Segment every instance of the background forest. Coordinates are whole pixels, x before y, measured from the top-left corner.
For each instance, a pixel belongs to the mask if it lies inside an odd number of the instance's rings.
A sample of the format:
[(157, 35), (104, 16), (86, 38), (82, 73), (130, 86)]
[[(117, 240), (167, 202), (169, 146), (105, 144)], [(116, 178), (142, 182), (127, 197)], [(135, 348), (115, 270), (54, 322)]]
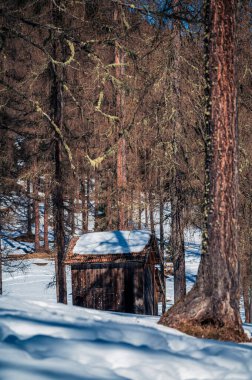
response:
[[(50, 253), (54, 249), (57, 260), (57, 279), (64, 282), (63, 260), (66, 246), (72, 236), (89, 230), (144, 229), (158, 230), (160, 246), (166, 258), (174, 262), (175, 300), (185, 293), (185, 283), (176, 281), (184, 272), (184, 231), (189, 228), (203, 229), (204, 163), (206, 150), (204, 52), (203, 45), (204, 33), (201, 1), (165, 2), (148, 1), (145, 6), (135, 1), (128, 3), (114, 0), (58, 1), (42, 1), (8, 0), (0, 2), (0, 50), (1, 54), (0, 83), (0, 187), (1, 240), (7, 237), (33, 242), (36, 253)], [(252, 210), (251, 103), (251, 5), (248, 0), (239, 3), (237, 45), (237, 58), (240, 190), (239, 195), (239, 248), (240, 272), (247, 322), (252, 322), (252, 241), (251, 220)], [(170, 225), (169, 234), (164, 234), (164, 223), (168, 220)], [(60, 294), (59, 301), (65, 302), (64, 294)]]

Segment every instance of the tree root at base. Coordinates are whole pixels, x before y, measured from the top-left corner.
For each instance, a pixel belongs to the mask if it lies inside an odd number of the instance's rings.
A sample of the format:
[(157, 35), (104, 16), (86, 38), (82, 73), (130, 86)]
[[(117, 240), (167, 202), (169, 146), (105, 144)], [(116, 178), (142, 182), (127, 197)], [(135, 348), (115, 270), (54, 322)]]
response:
[(158, 323), (165, 326), (169, 327), (174, 328), (182, 332), (195, 337), (207, 339), (213, 339), (223, 341), (230, 341), (238, 343), (252, 342), (252, 340), (245, 333), (240, 325), (225, 323), (222, 324), (215, 320), (210, 318), (208, 314), (204, 320), (201, 314), (201, 319), (197, 319), (193, 320), (189, 315), (187, 319), (185, 312), (176, 314), (173, 309), (174, 307), (178, 308), (177, 304), (161, 317)]

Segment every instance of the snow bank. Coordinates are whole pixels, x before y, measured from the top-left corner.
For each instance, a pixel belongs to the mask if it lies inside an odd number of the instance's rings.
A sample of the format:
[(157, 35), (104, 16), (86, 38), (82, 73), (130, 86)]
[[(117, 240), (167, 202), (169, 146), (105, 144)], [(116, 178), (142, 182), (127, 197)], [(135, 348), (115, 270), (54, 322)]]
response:
[(58, 379), (63, 380), (98, 379), (171, 380), (219, 379), (240, 380), (251, 379), (252, 367), (251, 355), (252, 351), (252, 344), (242, 345), (203, 340), (190, 337), (171, 329), (156, 325), (157, 319), (153, 317), (117, 314), (91, 310), (70, 306), (48, 304), (41, 301), (22, 301), (14, 298), (2, 297), (0, 311), (0, 380), (39, 380)]
[(107, 254), (120, 254), (137, 253), (141, 252), (150, 240), (150, 232), (143, 230), (132, 230), (130, 231), (118, 231), (98, 232), (88, 233), (81, 236), (78, 240), (73, 250), (73, 254), (96, 254), (100, 255)]

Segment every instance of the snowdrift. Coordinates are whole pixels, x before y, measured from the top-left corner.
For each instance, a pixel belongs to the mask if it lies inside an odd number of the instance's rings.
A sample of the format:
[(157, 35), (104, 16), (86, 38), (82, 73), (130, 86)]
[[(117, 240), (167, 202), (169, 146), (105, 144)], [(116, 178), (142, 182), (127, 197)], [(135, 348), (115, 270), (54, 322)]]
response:
[(241, 380), (252, 379), (252, 344), (244, 344), (224, 343), (193, 338), (172, 329), (157, 325), (157, 318), (124, 314), (116, 314), (69, 306), (46, 303), (42, 301), (26, 301), (15, 298), (2, 296), (0, 307), (0, 380), (33, 380), (56, 379), (67, 380), (90, 379), (123, 379), (146, 380), (214, 379)]

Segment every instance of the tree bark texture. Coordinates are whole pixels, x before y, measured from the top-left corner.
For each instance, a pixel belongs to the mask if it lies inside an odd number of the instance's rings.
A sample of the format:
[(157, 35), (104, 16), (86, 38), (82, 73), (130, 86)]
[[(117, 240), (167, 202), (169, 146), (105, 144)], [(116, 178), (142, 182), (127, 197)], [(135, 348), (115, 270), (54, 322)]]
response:
[(239, 309), (239, 281), (237, 247), (237, 205), (238, 187), (237, 164), (237, 123), (235, 67), (235, 58), (236, 0), (209, 0), (205, 2), (206, 22), (206, 126), (208, 130), (207, 152), (206, 157), (207, 162), (206, 185), (206, 229), (203, 238), (203, 247), (200, 265), (196, 284), (183, 300), (174, 305), (161, 319), (161, 323), (183, 329), (183, 325), (190, 323), (200, 326), (212, 326), (223, 332), (230, 331), (231, 339), (244, 339)]
[[(66, 278), (64, 262), (65, 252), (65, 241), (64, 218), (63, 178), (62, 167), (62, 150), (61, 143), (58, 137), (55, 135), (54, 161), (55, 159), (55, 184), (53, 194), (54, 225), (56, 257), (55, 258), (57, 302), (67, 304)], [(54, 122), (56, 123), (58, 127), (62, 129), (63, 125), (63, 83), (64, 69), (56, 64), (52, 64), (52, 77), (51, 100), (51, 108)], [(62, 45), (62, 41), (60, 40), (54, 34), (53, 45), (53, 49), (54, 59), (60, 61), (63, 59)], [(54, 5), (52, 12), (54, 25), (59, 25), (61, 17), (59, 8)]]
[(64, 264), (65, 252), (65, 242), (64, 219), (64, 204), (62, 182), (61, 154), (61, 147), (60, 143), (56, 138), (55, 145), (55, 182), (55, 186), (53, 194), (54, 220), (55, 245), (56, 255), (55, 259), (56, 281), (57, 302), (67, 304), (66, 279), (65, 268)]
[(49, 185), (45, 184), (44, 204), (44, 248), (45, 252), (49, 252), (49, 239), (48, 235), (49, 229), (49, 195), (48, 186)]
[(28, 236), (32, 236), (32, 212), (31, 207), (30, 190), (30, 181), (28, 178), (27, 183), (27, 192), (26, 190), (27, 196), (27, 234)]
[[(180, 22), (175, 19), (173, 27), (173, 58), (174, 56), (172, 75), (171, 74), (172, 94), (171, 98), (173, 111), (173, 135), (172, 142), (174, 158), (174, 166), (171, 190), (172, 190), (171, 199), (171, 252), (173, 261), (174, 275), (174, 302), (178, 301), (184, 297), (186, 293), (185, 264), (184, 232), (183, 217), (184, 212), (183, 207), (183, 186), (179, 160), (179, 156), (181, 153), (180, 144), (181, 146), (182, 124), (180, 106), (181, 93), (180, 86), (181, 81), (180, 72), (181, 37), (180, 36)], [(179, 6), (175, 6), (175, 11), (179, 11)]]
[(138, 194), (138, 229), (141, 229), (142, 227), (142, 209), (141, 194), (141, 190), (139, 185)]
[(154, 215), (154, 201), (153, 196), (152, 189), (150, 189), (148, 194), (149, 208), (150, 225), (151, 233), (154, 234), (155, 234), (155, 230)]
[(76, 195), (74, 191), (73, 193), (69, 200), (69, 214), (70, 224), (69, 222), (70, 228), (70, 232), (71, 236), (74, 236), (76, 227), (75, 222), (75, 199)]
[(160, 268), (161, 276), (161, 280), (164, 287), (164, 294), (162, 294), (162, 315), (165, 311), (166, 309), (166, 282), (164, 270), (165, 268), (165, 251), (164, 230), (164, 203), (162, 187), (163, 184), (161, 178), (161, 173), (159, 173), (159, 215), (160, 221), (159, 219), (160, 229), (160, 245), (161, 263)]
[(40, 219), (39, 210), (38, 191), (38, 179), (36, 178), (33, 182), (33, 186), (34, 204), (34, 215), (35, 233), (35, 252), (38, 252), (40, 248)]
[[(127, 228), (127, 216), (126, 193), (127, 180), (126, 171), (126, 141), (123, 135), (124, 121), (125, 96), (123, 88), (116, 88), (116, 113), (119, 118), (119, 139), (117, 149), (117, 179), (118, 201), (118, 226), (121, 231)], [(115, 75), (117, 79), (122, 80), (125, 73), (124, 62), (124, 54), (122, 50), (118, 44), (115, 40)], [(119, 10), (117, 5), (115, 5), (114, 14), (114, 21), (117, 22), (119, 21)]]
[(252, 208), (250, 203), (247, 207), (244, 207), (243, 213), (241, 217), (246, 224), (241, 226), (240, 233), (240, 241), (241, 243), (239, 247), (241, 253), (240, 262), (241, 280), (243, 299), (244, 303), (245, 315), (245, 323), (251, 323), (252, 319), (252, 255), (251, 251), (252, 243), (251, 229), (252, 217)]
[[(2, 253), (2, 238), (0, 234), (0, 295), (2, 295), (3, 288), (2, 273), (2, 258), (3, 260)], [(1, 228), (2, 228), (0, 223), (0, 230), (1, 232)]]
[(174, 272), (174, 303), (185, 297), (186, 293), (185, 263), (184, 237), (183, 214), (183, 207), (181, 179), (179, 177), (177, 172), (174, 181), (174, 193), (171, 199), (171, 248), (173, 264)]
[(82, 232), (84, 233), (88, 231), (88, 187), (89, 185), (87, 181), (85, 184), (86, 185), (82, 187), (81, 191), (82, 209)]

